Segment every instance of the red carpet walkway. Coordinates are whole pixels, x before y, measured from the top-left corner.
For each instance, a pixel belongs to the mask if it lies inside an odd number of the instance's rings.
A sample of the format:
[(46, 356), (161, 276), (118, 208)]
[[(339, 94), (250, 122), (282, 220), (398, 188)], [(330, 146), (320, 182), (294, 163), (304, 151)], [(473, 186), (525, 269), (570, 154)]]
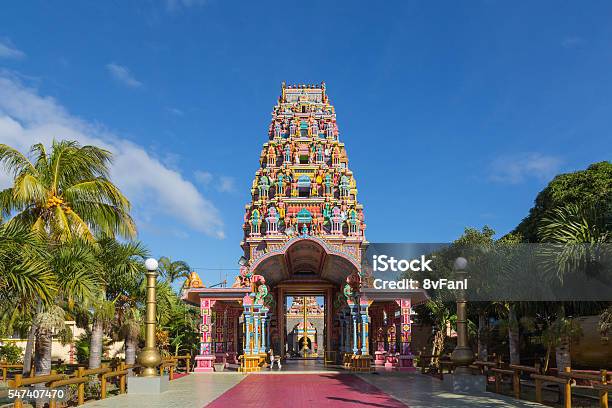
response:
[(288, 375), (251, 375), (206, 406), (210, 408), (223, 408), (262, 407), (276, 408), (295, 407), (323, 408), (328, 407), (340, 408), (344, 407), (381, 408), (407, 408), (404, 404), (354, 375), (331, 374), (311, 375), (292, 374)]

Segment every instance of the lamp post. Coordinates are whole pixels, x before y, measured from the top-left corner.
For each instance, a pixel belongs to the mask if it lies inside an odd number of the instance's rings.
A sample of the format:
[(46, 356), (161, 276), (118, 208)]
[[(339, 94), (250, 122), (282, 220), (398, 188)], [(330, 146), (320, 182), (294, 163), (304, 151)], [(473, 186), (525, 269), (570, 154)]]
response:
[[(468, 366), (474, 361), (475, 357), (473, 352), (468, 343), (467, 320), (467, 303), (464, 290), (460, 290), (458, 294), (457, 301), (457, 345), (451, 355), (451, 359), (455, 366), (455, 374), (469, 374)], [(455, 260), (454, 269), (459, 280), (463, 280), (466, 275), (467, 259), (460, 257)]]
[(156, 283), (158, 263), (155, 259), (150, 258), (145, 261), (147, 285), (146, 288), (146, 306), (145, 329), (145, 346), (140, 352), (138, 356), (137, 361), (141, 366), (145, 367), (141, 373), (141, 377), (154, 377), (158, 375), (157, 367), (161, 364), (162, 360), (161, 356), (156, 346), (155, 332), (156, 320)]

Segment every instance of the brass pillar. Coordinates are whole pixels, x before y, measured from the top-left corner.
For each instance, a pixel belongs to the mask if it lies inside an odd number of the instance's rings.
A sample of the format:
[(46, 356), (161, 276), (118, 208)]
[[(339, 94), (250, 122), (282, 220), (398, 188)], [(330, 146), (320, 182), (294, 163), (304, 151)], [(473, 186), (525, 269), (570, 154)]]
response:
[[(457, 345), (451, 355), (451, 359), (455, 366), (455, 374), (464, 374), (469, 373), (468, 366), (474, 361), (475, 356), (468, 342), (467, 315), (467, 303), (464, 290), (460, 290), (457, 295)], [(460, 257), (455, 260), (454, 267), (458, 280), (463, 280), (466, 276), (465, 269), (467, 265), (467, 259)]]
[(140, 375), (142, 377), (153, 377), (158, 375), (157, 367), (161, 364), (162, 360), (161, 356), (156, 346), (156, 340), (155, 336), (156, 328), (156, 283), (158, 262), (154, 259), (150, 258), (145, 261), (145, 265), (147, 269), (146, 276), (147, 283), (146, 290), (146, 306), (145, 329), (145, 346), (140, 352), (137, 359), (138, 364), (144, 367)]

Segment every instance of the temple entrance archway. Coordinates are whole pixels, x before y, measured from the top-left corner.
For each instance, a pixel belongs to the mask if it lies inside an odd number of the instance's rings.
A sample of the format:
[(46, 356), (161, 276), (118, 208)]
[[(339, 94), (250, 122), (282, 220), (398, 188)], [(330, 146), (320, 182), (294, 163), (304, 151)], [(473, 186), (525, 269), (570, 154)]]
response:
[[(278, 354), (290, 358), (323, 358), (325, 351), (334, 350), (334, 316), (338, 311), (334, 309), (334, 300), (341, 291), (349, 275), (358, 275), (359, 267), (356, 260), (332, 247), (324, 241), (315, 237), (295, 237), (277, 249), (268, 252), (254, 261), (251, 267), (255, 274), (263, 276), (276, 303), (271, 319), (270, 347)], [(305, 354), (303, 350), (295, 350), (304, 335), (304, 298), (307, 302), (306, 311), (306, 325), (314, 326), (307, 330), (307, 336), (310, 340), (309, 352)]]

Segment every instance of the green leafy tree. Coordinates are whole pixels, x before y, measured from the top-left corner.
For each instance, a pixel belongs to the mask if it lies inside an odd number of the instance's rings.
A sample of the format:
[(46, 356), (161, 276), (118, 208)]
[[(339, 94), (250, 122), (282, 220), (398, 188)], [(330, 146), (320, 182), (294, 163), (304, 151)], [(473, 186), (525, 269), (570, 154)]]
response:
[(50, 255), (42, 237), (21, 225), (0, 225), (0, 336), (12, 334), (15, 321), (24, 318), (30, 320), (38, 301), (47, 304), (51, 302), (57, 289), (56, 280), (50, 265), (49, 259)]
[[(28, 156), (5, 144), (0, 144), (0, 162), (13, 178), (12, 186), (0, 192), (0, 210), (3, 218), (10, 218), (6, 224), (23, 226), (45, 237), (50, 252), (55, 253), (52, 257), (52, 269), (57, 282), (56, 304), (65, 304), (69, 309), (77, 302), (83, 305), (98, 297), (100, 277), (99, 264), (92, 252), (82, 241), (90, 244), (95, 242), (95, 235), (102, 234), (112, 237), (119, 236), (130, 238), (135, 236), (136, 228), (129, 214), (130, 202), (109, 179), (110, 152), (94, 146), (81, 146), (75, 141), (53, 141), (49, 154), (43, 144), (33, 145)], [(52, 330), (38, 324), (47, 321), (36, 316), (30, 333), (38, 333), (37, 341), (42, 346), (36, 350), (37, 367), (44, 370), (41, 374), (47, 374), (50, 367), (50, 357), (45, 348), (50, 342)], [(50, 313), (51, 309), (40, 299), (31, 299), (38, 307), (37, 314)]]
[(608, 161), (591, 164), (586, 170), (558, 175), (536, 197), (534, 207), (530, 210), (529, 214), (517, 227), (513, 232), (520, 234), (526, 242), (539, 242), (539, 236), (538, 230), (540, 221), (550, 210), (570, 204), (576, 205), (580, 208), (595, 208), (598, 212), (610, 214), (610, 207), (612, 199), (612, 163)]
[(159, 259), (159, 270), (161, 275), (171, 284), (175, 281), (179, 279), (184, 279), (188, 278), (191, 270), (189, 266), (186, 262), (179, 260), (173, 261), (169, 258), (164, 256)]
[(16, 364), (21, 361), (23, 349), (15, 344), (15, 342), (10, 342), (1, 346), (0, 347), (0, 361), (4, 361), (10, 364)]
[(143, 320), (139, 309), (135, 307), (129, 306), (124, 309), (119, 321), (119, 334), (124, 341), (125, 361), (126, 364), (134, 364), (135, 362), (137, 349), (139, 340), (142, 336), (142, 328)]
[(612, 306), (610, 306), (601, 313), (599, 321), (599, 330), (602, 335), (602, 336), (607, 337), (608, 335), (612, 330)]
[(147, 254), (146, 250), (139, 242), (119, 242), (109, 237), (105, 237), (98, 240), (96, 247), (96, 256), (100, 265), (103, 278), (102, 287), (99, 297), (94, 300), (92, 310), (92, 329), (89, 364), (89, 368), (97, 368), (101, 365), (103, 341), (104, 336), (109, 333), (111, 327), (117, 316), (117, 301), (126, 294), (125, 289), (134, 286), (132, 282), (142, 280), (144, 273), (143, 261)]
[(64, 241), (74, 236), (84, 238), (91, 242), (95, 241), (94, 234), (101, 233), (110, 236), (134, 237), (136, 233), (135, 225), (129, 213), (130, 205), (129, 201), (109, 179), (110, 152), (93, 146), (81, 146), (75, 141), (54, 141), (48, 154), (43, 144), (35, 144), (31, 149), (32, 160), (17, 150), (4, 144), (0, 144), (0, 162), (14, 178), (12, 186), (0, 192), (0, 200), (3, 216), (16, 215), (7, 222), (25, 225), (44, 234), (49, 234), (53, 241)]

